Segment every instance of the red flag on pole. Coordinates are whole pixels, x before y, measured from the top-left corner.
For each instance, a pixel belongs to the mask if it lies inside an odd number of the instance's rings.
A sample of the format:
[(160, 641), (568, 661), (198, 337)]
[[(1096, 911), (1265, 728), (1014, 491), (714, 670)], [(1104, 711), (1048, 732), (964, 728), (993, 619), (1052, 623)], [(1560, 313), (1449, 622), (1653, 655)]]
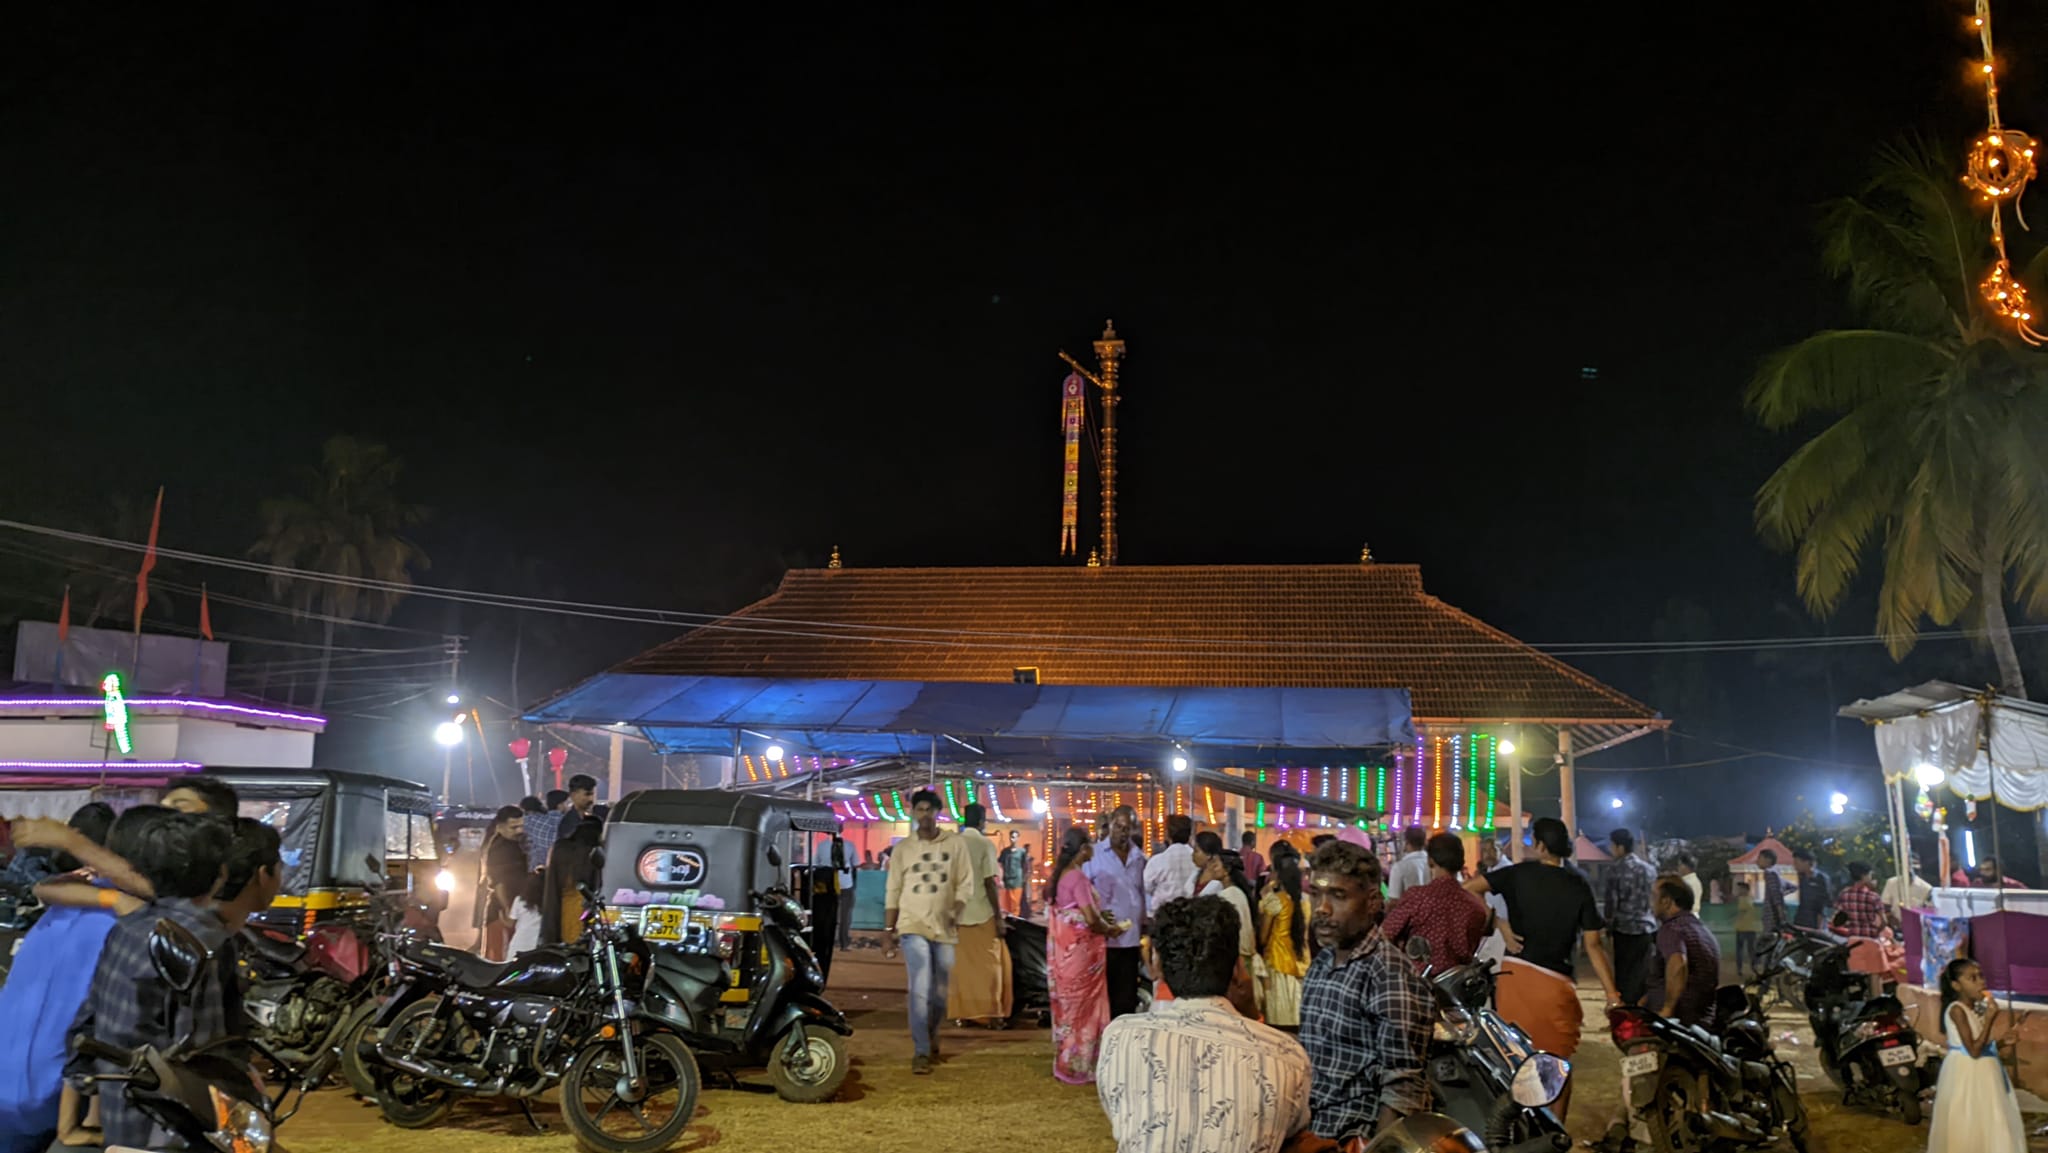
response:
[(69, 585), (64, 591), (57, 628), (59, 645), (67, 644), (70, 625), (70, 612), (71, 606)]
[(215, 640), (210, 620), (210, 612), (206, 585), (202, 582), (202, 597), (199, 612), (199, 628), (202, 638), (209, 642)]
[(156, 499), (145, 554), (137, 577), (137, 589), (134, 613), (134, 632), (138, 637), (141, 630), (143, 614), (148, 601), (148, 576), (156, 565), (158, 539), (164, 490), (160, 485)]

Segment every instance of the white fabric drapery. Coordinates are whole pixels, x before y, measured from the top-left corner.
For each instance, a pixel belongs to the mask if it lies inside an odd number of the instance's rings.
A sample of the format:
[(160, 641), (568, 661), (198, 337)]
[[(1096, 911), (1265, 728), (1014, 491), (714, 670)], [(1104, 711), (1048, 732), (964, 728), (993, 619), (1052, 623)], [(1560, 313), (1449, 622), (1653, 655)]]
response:
[[(2007, 808), (2030, 811), (2048, 807), (2048, 716), (1993, 702), (1986, 728), (1985, 706), (1972, 699), (1920, 714), (1888, 720), (1875, 726), (1875, 744), (1887, 780), (1911, 779), (1915, 768), (1926, 763), (1945, 772), (1947, 786), (1960, 796), (1980, 801), (1994, 797)], [(1988, 738), (1980, 749), (1980, 736)]]
[(78, 808), (94, 799), (90, 790), (63, 790), (59, 791), (0, 791), (0, 820), (13, 820), (33, 817), (67, 821)]

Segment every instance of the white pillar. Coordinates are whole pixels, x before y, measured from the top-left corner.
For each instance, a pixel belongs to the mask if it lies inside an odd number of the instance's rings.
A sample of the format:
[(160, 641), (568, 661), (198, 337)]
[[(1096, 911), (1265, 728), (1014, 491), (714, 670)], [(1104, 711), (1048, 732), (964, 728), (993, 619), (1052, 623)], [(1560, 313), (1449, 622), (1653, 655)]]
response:
[(1575, 761), (1572, 745), (1572, 736), (1569, 728), (1559, 727), (1558, 751), (1561, 758), (1559, 769), (1561, 818), (1566, 826), (1568, 835), (1575, 839), (1579, 831), (1576, 821), (1575, 786), (1574, 775)]
[(623, 773), (624, 733), (613, 732), (610, 737), (607, 804), (616, 804), (622, 795)]

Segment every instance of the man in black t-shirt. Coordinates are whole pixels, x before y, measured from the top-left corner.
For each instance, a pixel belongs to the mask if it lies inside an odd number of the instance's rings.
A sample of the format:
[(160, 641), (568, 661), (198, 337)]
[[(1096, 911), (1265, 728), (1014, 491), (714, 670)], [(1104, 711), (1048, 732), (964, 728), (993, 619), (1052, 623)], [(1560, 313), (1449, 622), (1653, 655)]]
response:
[[(1574, 946), (1582, 941), (1610, 1006), (1620, 1003), (1614, 973), (1599, 936), (1604, 926), (1590, 886), (1583, 874), (1563, 866), (1571, 851), (1571, 839), (1562, 821), (1541, 817), (1531, 827), (1539, 858), (1474, 876), (1464, 887), (1477, 894), (1499, 893), (1508, 907), (1508, 920), (1500, 925), (1512, 955), (1502, 961), (1495, 999), (1501, 1016), (1521, 1028), (1538, 1048), (1562, 1057), (1571, 1057), (1578, 1045), (1584, 1018), (1573, 975)], [(1556, 1107), (1561, 1120), (1569, 1107), (1570, 1082)]]

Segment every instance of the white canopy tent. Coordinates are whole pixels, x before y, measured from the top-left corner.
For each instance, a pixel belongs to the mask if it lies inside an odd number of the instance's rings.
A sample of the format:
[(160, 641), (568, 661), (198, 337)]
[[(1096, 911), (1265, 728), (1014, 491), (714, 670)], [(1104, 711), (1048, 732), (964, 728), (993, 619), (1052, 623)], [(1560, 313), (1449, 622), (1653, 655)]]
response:
[(1900, 876), (1908, 871), (1905, 783), (1910, 780), (1928, 788), (1943, 784), (1965, 800), (1987, 800), (2021, 812), (2048, 808), (2048, 706), (1937, 680), (1874, 699), (1860, 700), (1839, 710), (1839, 715), (1862, 720), (1874, 727), (1876, 747), (1885, 782), (1895, 855)]

